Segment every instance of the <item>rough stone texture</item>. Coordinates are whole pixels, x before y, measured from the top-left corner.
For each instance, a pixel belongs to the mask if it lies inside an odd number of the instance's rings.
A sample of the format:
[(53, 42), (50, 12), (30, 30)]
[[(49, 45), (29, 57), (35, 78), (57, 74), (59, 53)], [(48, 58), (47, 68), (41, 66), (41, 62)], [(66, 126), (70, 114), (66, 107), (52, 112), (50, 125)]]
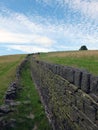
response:
[(81, 85), (82, 73), (80, 70), (76, 69), (75, 68), (74, 79), (74, 84), (79, 88), (81, 88)]
[(12, 111), (8, 105), (3, 105), (1, 106), (0, 107), (0, 113), (5, 114), (9, 114), (7, 113), (13, 112), (13, 109)]
[(82, 73), (82, 79), (81, 84), (81, 88), (84, 92), (89, 93), (90, 91), (90, 74), (88, 73)]
[(17, 94), (17, 85), (14, 81), (14, 83), (12, 83), (10, 87), (8, 89), (5, 96), (5, 103), (6, 101), (7, 100), (14, 100), (16, 98)]
[(62, 77), (66, 79), (71, 83), (75, 82), (74, 81), (74, 72), (73, 68), (68, 67), (64, 67), (63, 70), (63, 76)]
[(70, 67), (66, 67), (58, 65), (48, 64), (50, 63), (45, 63), (41, 61), (37, 62), (34, 59), (32, 62), (32, 72), (33, 78), (36, 84), (39, 91), (45, 107), (47, 111), (49, 119), (53, 127), (53, 130), (98, 130), (98, 100), (97, 95), (95, 91), (97, 91), (97, 78), (93, 77), (92, 75), (85, 71)]
[(98, 93), (98, 77), (96, 77), (92, 75), (90, 77), (90, 91), (96, 93)]

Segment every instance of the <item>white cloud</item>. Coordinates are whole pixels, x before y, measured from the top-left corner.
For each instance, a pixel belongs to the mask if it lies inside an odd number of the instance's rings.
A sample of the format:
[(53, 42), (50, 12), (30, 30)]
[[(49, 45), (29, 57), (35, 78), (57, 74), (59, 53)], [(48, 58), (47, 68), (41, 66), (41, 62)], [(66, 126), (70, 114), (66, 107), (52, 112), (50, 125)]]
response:
[[(98, 20), (98, 0), (55, 0), (56, 3), (58, 7), (60, 6), (64, 7), (66, 3), (70, 8), (71, 8), (75, 10), (79, 11), (83, 14), (87, 16), (85, 17), (90, 17)], [(46, 6), (47, 5), (52, 5), (54, 1), (52, 0), (37, 0), (37, 2), (44, 2)], [(66, 8), (65, 9), (66, 11)]]
[(79, 10), (88, 17), (88, 16), (92, 18), (97, 18), (98, 21), (98, 1), (90, 1), (92, 2), (87, 1), (75, 0), (73, 2), (73, 6), (71, 6), (75, 9)]
[(34, 46), (28, 45), (30, 46), (24, 45), (9, 45), (8, 48), (10, 49), (19, 50), (26, 53), (30, 53), (41, 52), (49, 52), (54, 50), (50, 48), (47, 48), (39, 46)]
[(54, 42), (55, 44), (55, 42), (47, 37), (41, 36), (35, 36), (35, 39), (34, 37), (33, 42), (38, 44), (46, 46), (51, 46)]
[(62, 6), (64, 7), (65, 4), (68, 4), (70, 8), (75, 9), (73, 10), (79, 11), (87, 17), (93, 18), (97, 20), (98, 20), (98, 1), (96, 0), (89, 0), (91, 1), (87, 0), (57, 0), (61, 5)]
[(48, 38), (48, 37), (37, 35), (31, 34), (33, 33), (29, 34), (25, 34), (19, 33), (21, 34), (17, 33), (13, 33), (5, 30), (0, 30), (0, 42), (3, 43), (14, 43), (18, 44), (23, 43), (21, 44), (26, 44), (30, 43), (43, 46), (47, 46), (48, 47), (52, 45), (53, 43), (54, 45), (54, 41)]

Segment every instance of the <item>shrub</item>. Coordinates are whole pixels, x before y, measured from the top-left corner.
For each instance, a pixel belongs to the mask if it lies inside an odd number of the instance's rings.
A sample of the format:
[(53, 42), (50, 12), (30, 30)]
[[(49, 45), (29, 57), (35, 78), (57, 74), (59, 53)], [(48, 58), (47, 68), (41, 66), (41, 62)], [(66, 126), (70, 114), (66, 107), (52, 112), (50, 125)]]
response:
[(86, 46), (84, 45), (82, 46), (81, 46), (79, 50), (88, 50)]

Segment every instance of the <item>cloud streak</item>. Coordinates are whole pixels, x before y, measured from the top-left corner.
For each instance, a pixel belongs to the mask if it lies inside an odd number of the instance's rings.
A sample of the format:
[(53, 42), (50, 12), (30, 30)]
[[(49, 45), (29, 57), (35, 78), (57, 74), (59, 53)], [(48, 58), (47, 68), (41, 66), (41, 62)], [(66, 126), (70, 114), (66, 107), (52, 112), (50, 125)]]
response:
[[(85, 15), (87, 16), (85, 17), (89, 16), (87, 17), (93, 18), (98, 20), (97, 17), (98, 19), (98, 1), (94, 0), (90, 1), (82, 0), (71, 0), (69, 4), (70, 7), (74, 9), (79, 11)], [(65, 4), (66, 2), (66, 0), (65, 0)]]
[(72, 10), (78, 11), (85, 15), (87, 16), (85, 17), (89, 16), (88, 17), (94, 18), (98, 20), (97, 17), (98, 19), (98, 1), (96, 0), (55, 0), (55, 2), (52, 1), (54, 0), (35, 0), (38, 2), (44, 2), (45, 5), (50, 5), (50, 6), (54, 3), (56, 3), (58, 5), (56, 9), (60, 6), (64, 7), (63, 10), (65, 8), (66, 11), (65, 5), (67, 4), (69, 8), (74, 9)]
[(21, 50), (26, 53), (30, 53), (34, 52), (32, 53), (39, 52), (44, 52), (53, 51), (53, 49), (51, 47), (50, 49), (43, 47), (32, 45), (26, 46), (28, 45), (9, 45), (8, 48), (16, 50), (16, 49), (21, 51)]

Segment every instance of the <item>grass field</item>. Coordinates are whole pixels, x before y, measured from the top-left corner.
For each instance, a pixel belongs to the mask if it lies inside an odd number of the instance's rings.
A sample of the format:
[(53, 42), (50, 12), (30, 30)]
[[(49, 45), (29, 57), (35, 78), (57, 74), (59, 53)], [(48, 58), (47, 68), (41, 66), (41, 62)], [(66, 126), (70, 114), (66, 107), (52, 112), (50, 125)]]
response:
[(16, 69), (17, 67), (24, 58), (26, 55), (15, 55), (11, 56), (0, 56), (0, 105), (3, 101), (4, 94), (7, 89), (9, 85), (15, 78)]
[(42, 53), (35, 58), (46, 61), (53, 63), (60, 64), (64, 65), (71, 66), (84, 69), (88, 70), (89, 72), (95, 74), (93, 75), (98, 75), (98, 51), (96, 50), (92, 51), (74, 51), (58, 52)]

